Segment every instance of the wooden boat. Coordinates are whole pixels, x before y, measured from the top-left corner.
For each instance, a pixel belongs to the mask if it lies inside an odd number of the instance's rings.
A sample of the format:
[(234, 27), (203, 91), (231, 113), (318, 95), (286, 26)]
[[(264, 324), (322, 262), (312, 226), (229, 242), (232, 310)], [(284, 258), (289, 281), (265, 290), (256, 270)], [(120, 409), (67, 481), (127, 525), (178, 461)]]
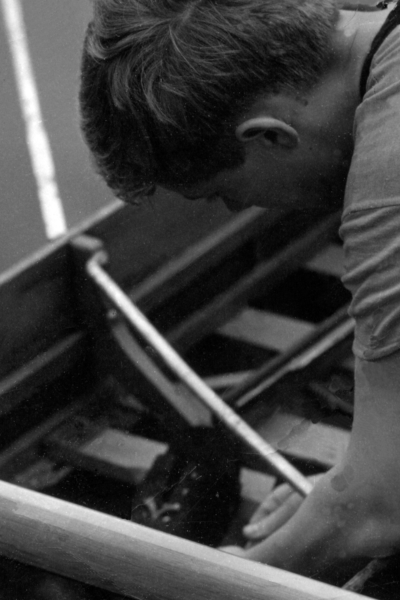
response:
[[(241, 559), (213, 548), (120, 518), (90, 488), (95, 477), (122, 499), (127, 487), (139, 484), (152, 459), (186, 428), (198, 426), (219, 427), (210, 409), (159, 360), (143, 334), (121, 316), (121, 306), (94, 281), (87, 263), (99, 256), (100, 268), (151, 321), (166, 339), (214, 389), (222, 393), (226, 404), (266, 438), (281, 426), (292, 428), (307, 417), (330, 425), (337, 436), (325, 455), (290, 444), (283, 448), (291, 463), (309, 474), (328, 467), (343, 448), (351, 420), (350, 390), (346, 397), (332, 392), (326, 383), (333, 375), (351, 380), (351, 325), (344, 308), (348, 299), (338, 281), (337, 216), (328, 216), (316, 224), (297, 214), (268, 213), (256, 208), (229, 219), (217, 214), (211, 233), (209, 215), (190, 205), (175, 211), (161, 204), (156, 212), (123, 207), (118, 202), (66, 237), (46, 248), (3, 275), (0, 282), (1, 329), (3, 348), (0, 375), (1, 448), (0, 453), (0, 550), (3, 581), (21, 576), (20, 564), (43, 570), (108, 592), (131, 598), (190, 599), (228, 599), (357, 598), (352, 592)], [(271, 476), (271, 467), (254, 447), (252, 452), (239, 450), (241, 467), (258, 483)], [(85, 492), (62, 492), (62, 484), (72, 473), (88, 483)], [(149, 417), (153, 420), (153, 437), (146, 447)], [(314, 280), (319, 277), (320, 298), (306, 290), (315, 289)], [(195, 231), (186, 225), (196, 219)]]

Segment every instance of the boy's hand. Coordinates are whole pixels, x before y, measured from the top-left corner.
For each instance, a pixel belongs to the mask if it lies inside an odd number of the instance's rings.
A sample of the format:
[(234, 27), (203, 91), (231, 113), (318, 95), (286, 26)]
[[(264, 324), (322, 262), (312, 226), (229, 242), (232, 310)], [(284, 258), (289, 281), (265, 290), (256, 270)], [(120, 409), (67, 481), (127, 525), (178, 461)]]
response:
[[(243, 529), (243, 534), (249, 541), (256, 542), (269, 536), (287, 522), (293, 516), (300, 506), (304, 498), (289, 485), (285, 483), (280, 485), (274, 489), (260, 505), (254, 513), (249, 522)], [(314, 486), (316, 482), (322, 475), (309, 477), (310, 481)]]

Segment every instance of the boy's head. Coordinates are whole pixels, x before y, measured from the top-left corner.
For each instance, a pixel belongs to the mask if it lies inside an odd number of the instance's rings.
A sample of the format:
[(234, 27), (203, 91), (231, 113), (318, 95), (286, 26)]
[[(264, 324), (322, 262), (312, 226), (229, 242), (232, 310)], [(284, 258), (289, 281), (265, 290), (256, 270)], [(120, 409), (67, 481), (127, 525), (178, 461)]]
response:
[(83, 132), (100, 172), (117, 195), (128, 201), (147, 193), (159, 185), (175, 189), (186, 189), (211, 179), (223, 171), (239, 167), (244, 161), (244, 143), (237, 131), (240, 118), (261, 93), (272, 95), (284, 91), (293, 95), (313, 87), (331, 60), (331, 36), (337, 20), (336, 0), (95, 0), (93, 21), (88, 27), (83, 54), (80, 99)]

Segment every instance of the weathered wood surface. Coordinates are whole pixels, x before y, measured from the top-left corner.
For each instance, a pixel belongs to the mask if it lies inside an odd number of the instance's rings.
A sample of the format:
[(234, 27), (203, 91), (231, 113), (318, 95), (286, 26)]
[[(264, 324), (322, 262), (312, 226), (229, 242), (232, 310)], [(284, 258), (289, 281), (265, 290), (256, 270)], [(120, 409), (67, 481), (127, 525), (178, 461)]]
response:
[(361, 600), (361, 596), (283, 571), (242, 559), (172, 536), (5, 483), (0, 481), (0, 554), (16, 559), (107, 590), (141, 600), (245, 600), (313, 600), (318, 599), (341, 600)]

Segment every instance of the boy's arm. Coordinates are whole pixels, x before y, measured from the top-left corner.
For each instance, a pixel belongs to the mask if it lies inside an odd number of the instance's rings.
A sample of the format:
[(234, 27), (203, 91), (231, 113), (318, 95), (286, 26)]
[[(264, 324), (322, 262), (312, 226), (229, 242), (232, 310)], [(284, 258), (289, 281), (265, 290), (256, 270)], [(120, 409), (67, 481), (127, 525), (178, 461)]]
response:
[(389, 555), (400, 548), (400, 351), (390, 356), (373, 362), (356, 359), (355, 416), (349, 448), (343, 461), (321, 479), (293, 517), (277, 531), (258, 545), (246, 551), (245, 557), (309, 576), (315, 576), (331, 581), (333, 573), (341, 573), (340, 579), (346, 580), (361, 564), (358, 559)]

